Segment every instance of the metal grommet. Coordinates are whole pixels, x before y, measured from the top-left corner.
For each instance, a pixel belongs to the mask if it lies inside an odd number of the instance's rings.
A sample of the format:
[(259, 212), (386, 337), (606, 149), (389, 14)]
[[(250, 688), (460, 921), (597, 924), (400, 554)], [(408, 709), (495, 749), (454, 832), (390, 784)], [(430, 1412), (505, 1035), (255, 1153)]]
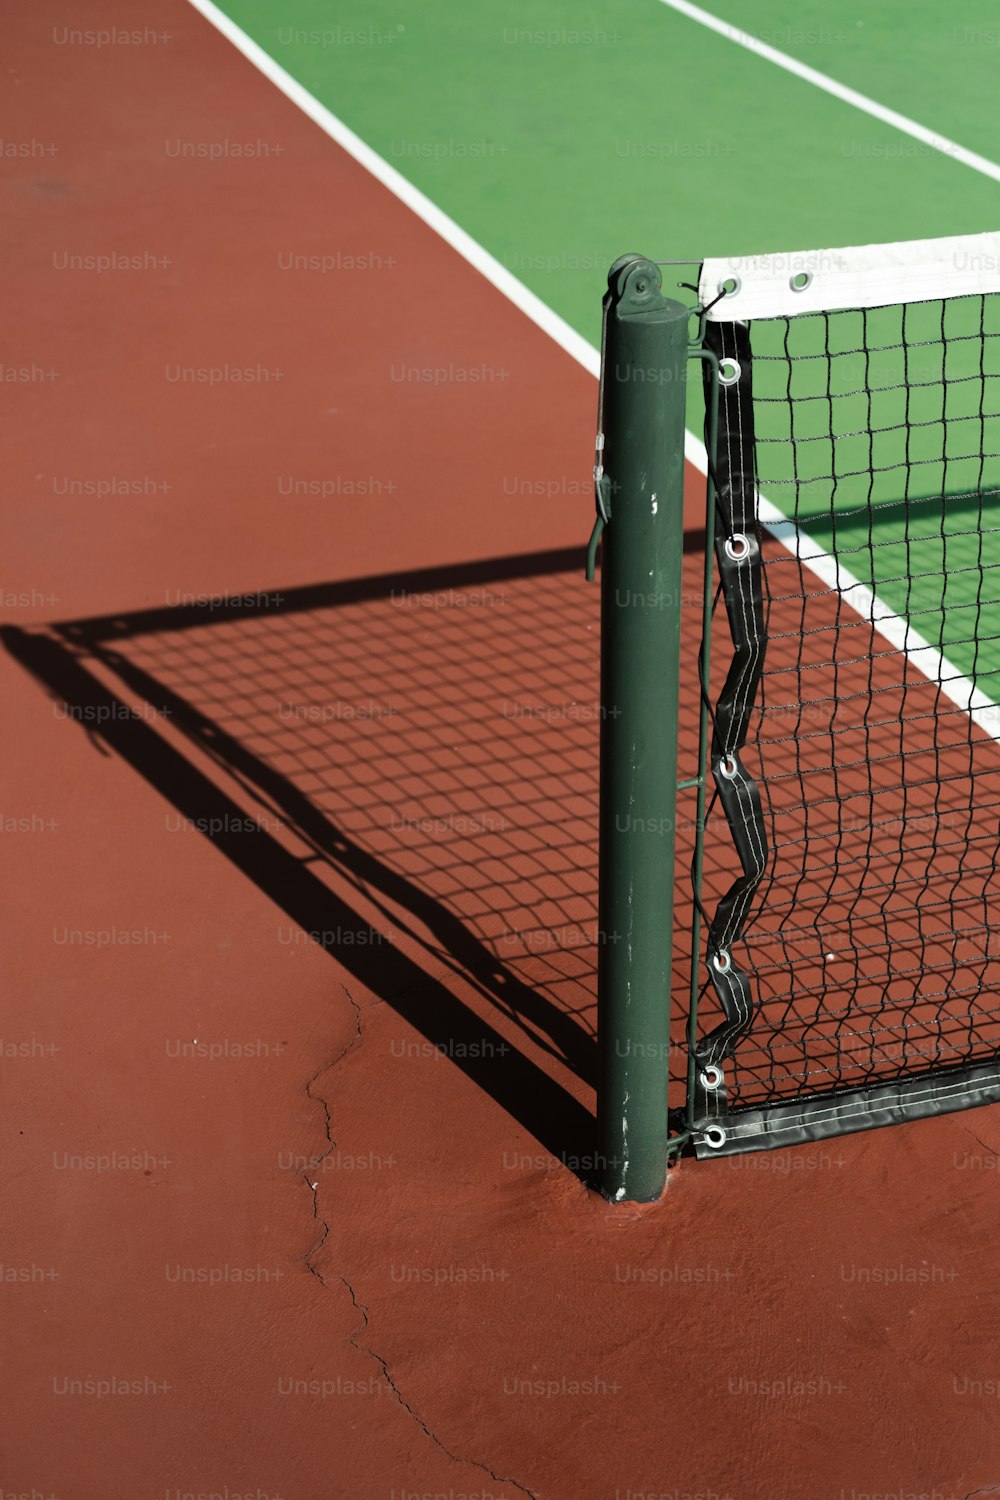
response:
[(729, 953), (725, 950), (721, 950), (713, 956), (711, 962), (716, 971), (720, 973), (726, 973), (732, 968), (732, 961)]
[(750, 555), (751, 545), (747, 536), (742, 533), (735, 533), (731, 536), (726, 538), (724, 542), (724, 551), (731, 560), (738, 563), (743, 561)]
[(720, 294), (727, 297), (731, 297), (737, 295), (742, 287), (742, 280), (737, 274), (733, 273), (718, 282), (717, 289)]
[(739, 765), (735, 756), (731, 754), (726, 754), (720, 761), (717, 769), (720, 776), (727, 780), (734, 780), (737, 776), (739, 772)]
[(741, 373), (741, 367), (737, 360), (731, 357), (725, 357), (719, 361), (719, 381), (722, 386), (729, 386), (734, 384), (739, 380)]
[(713, 1090), (719, 1088), (724, 1081), (724, 1077), (722, 1069), (716, 1065), (710, 1065), (703, 1070), (699, 1076), (700, 1082), (704, 1088)]
[(703, 1137), (705, 1144), (714, 1149), (719, 1149), (725, 1145), (727, 1140), (727, 1133), (721, 1126), (715, 1125), (710, 1125), (704, 1130)]
[(812, 272), (808, 271), (799, 271), (792, 276), (789, 281), (790, 289), (794, 292), (803, 292), (811, 285), (813, 278)]

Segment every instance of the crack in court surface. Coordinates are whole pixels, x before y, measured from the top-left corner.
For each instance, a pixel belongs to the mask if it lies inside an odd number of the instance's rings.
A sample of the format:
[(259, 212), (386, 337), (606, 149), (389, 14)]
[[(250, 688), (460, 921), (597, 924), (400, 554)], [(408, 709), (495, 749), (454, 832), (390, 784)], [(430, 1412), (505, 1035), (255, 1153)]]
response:
[[(497, 1483), (512, 1487), (532, 1500), (538, 1500), (538, 1493), (528, 1488), (512, 1477), (500, 1475), (482, 1461), (457, 1454), (434, 1432), (400, 1390), (390, 1370), (386, 1359), (368, 1344), (362, 1345), (360, 1338), (370, 1327), (369, 1307), (360, 1300), (352, 1283), (340, 1272), (332, 1272), (333, 1276), (347, 1291), (361, 1322), (349, 1339), (351, 1346), (377, 1364), (388, 1387), (399, 1406), (407, 1413), (431, 1442), (453, 1462), (475, 1468)], [(359, 1045), (363, 1038), (362, 1007), (354, 998), (347, 986), (342, 985), (344, 992), (353, 1010), (355, 1025), (354, 1034), (333, 1060), (326, 1063), (306, 1082), (305, 1089), (308, 1098), (322, 1107), (327, 1147), (315, 1160), (318, 1166), (337, 1145), (332, 1132), (332, 1117), (328, 1099), (314, 1091), (315, 1084), (323, 1074), (332, 1070)], [(315, 1258), (327, 1244), (331, 1233), (331, 1225), (319, 1209), (319, 1180), (312, 1180), (312, 1173), (302, 1173), (312, 1193), (313, 1218), (321, 1228), (321, 1236), (304, 1257), (306, 1268), (326, 1289), (330, 1283), (315, 1263)]]

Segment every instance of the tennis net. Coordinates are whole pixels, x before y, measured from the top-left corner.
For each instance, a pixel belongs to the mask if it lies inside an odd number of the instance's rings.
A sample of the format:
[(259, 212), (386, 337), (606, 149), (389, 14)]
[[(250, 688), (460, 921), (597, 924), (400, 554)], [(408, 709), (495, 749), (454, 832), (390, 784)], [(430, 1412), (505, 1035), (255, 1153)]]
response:
[(711, 771), (733, 842), (733, 879), (704, 910), (707, 928), (702, 983), (689, 1034), (698, 1069), (687, 1116), (699, 1154), (776, 1146), (1000, 1098), (1000, 396), (1000, 234), (890, 246), (703, 263), (699, 283), (705, 346), (719, 362), (719, 422), (714, 469), (719, 590), (711, 630), (713, 658), (724, 674), (704, 683), (711, 705)]

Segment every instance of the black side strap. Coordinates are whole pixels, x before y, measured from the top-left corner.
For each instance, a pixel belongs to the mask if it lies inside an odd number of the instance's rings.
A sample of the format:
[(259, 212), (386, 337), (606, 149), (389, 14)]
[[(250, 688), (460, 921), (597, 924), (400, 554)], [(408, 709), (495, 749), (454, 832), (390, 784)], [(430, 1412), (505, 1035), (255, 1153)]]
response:
[(744, 872), (720, 900), (708, 932), (707, 953), (710, 977), (727, 1019), (698, 1042), (698, 1057), (708, 1066), (730, 1054), (751, 1023), (754, 1002), (749, 980), (734, 960), (731, 948), (741, 937), (757, 889), (767, 867), (768, 845), (758, 788), (739, 761), (761, 679), (766, 646), (759, 523), (757, 518), (750, 344), (747, 329), (740, 324), (707, 323), (706, 344), (719, 358), (723, 377), (732, 376), (734, 360), (740, 375), (734, 383), (721, 384), (716, 474), (717, 496), (716, 554), (734, 649), (726, 681), (714, 711), (712, 772)]

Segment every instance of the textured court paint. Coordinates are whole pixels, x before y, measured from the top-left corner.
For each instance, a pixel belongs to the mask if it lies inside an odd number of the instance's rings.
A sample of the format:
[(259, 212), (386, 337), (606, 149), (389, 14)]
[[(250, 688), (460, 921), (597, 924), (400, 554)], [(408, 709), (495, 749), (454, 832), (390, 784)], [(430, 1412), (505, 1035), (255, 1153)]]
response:
[[(620, 1490), (828, 1500), (842, 1491), (987, 1492), (1000, 1466), (994, 1401), (968, 1384), (994, 1380), (998, 1327), (987, 1245), (997, 1238), (996, 1110), (747, 1165), (683, 1166), (663, 1205), (625, 1216), (602, 1206), (454, 1064), (419, 1047), (420, 1035), (316, 944), (277, 942), (283, 911), (197, 830), (170, 827), (173, 804), (3, 656), (8, 779), (19, 812), (55, 818), (58, 829), (8, 840), (5, 1035), (56, 1043), (56, 1054), (6, 1059), (7, 1266), (54, 1268), (54, 1279), (5, 1287), (5, 1490), (71, 1497), (258, 1491), (290, 1500), (386, 1500), (393, 1492), (607, 1500)], [(184, 5), (156, 0), (142, 19), (171, 36), (170, 46), (52, 47), (51, 29), (81, 25), (67, 0), (16, 5), (5, 21), (8, 65), (18, 71), (8, 138), (59, 140), (55, 165), (31, 160), (6, 172), (4, 210), (19, 217), (5, 334), (19, 361), (62, 362), (61, 380), (8, 389), (4, 408), (12, 463), (4, 585), (36, 602), (3, 605), (8, 622), (163, 604), (166, 590), (258, 589), (575, 541), (581, 495), (503, 497), (513, 430), (525, 480), (586, 480), (594, 383), (277, 95)], [(509, 393), (472, 392), (456, 422), (456, 392), (387, 381), (384, 407), (363, 398), (400, 358), (477, 361), (484, 342), (510, 362)], [(165, 361), (248, 357), (287, 362), (290, 375), (257, 403), (238, 390), (165, 388)], [(175, 262), (160, 281), (107, 276), (95, 292), (47, 272), (54, 245), (167, 253)], [(278, 271), (278, 250), (330, 246), (389, 252), (399, 261), (400, 298), (382, 300), (352, 274)], [(171, 492), (96, 501), (55, 495), (51, 474), (97, 475), (124, 462), (167, 474)], [(294, 455), (304, 479), (366, 475), (375, 452), (402, 494), (281, 497), (273, 483)], [(180, 164), (162, 150), (178, 133), (190, 140), (279, 141), (284, 158)], [(104, 1400), (56, 1395), (52, 1382), (108, 1374), (169, 1383), (154, 1395)], [(156, 1153), (149, 1171), (56, 1170), (53, 1154), (118, 1146)], [(280, 1055), (228, 1061), (168, 1057), (166, 1040), (280, 1041)], [(168, 931), (169, 942), (97, 950), (52, 941), (61, 925)], [(217, 1286), (168, 1281), (174, 1266), (259, 1266), (281, 1279)], [(216, 762), (157, 718), (151, 726), (209, 779)], [(494, 665), (487, 647), (477, 659), (437, 660), (442, 687)], [(134, 6), (98, 0), (87, 24), (134, 28)], [(562, 691), (560, 652), (530, 666), (539, 694)], [(286, 1378), (339, 1382), (329, 1397), (280, 1395)], [(281, 829), (290, 884), (316, 859)], [(411, 1001), (431, 1013), (440, 996), (431, 966)], [(287, 1157), (321, 1158), (315, 1193)], [(486, 464), (502, 507), (474, 503)], [(494, 1275), (459, 1283), (435, 1272), (485, 1267)], [(449, 288), (447, 327), (426, 289)], [(515, 766), (510, 784), (530, 793), (532, 766)], [(813, 1383), (802, 1395), (773, 1384), (791, 1376)], [(597, 1387), (589, 1395), (562, 1394), (574, 1379)]]
[(544, 303), (414, 185), (374, 151), (227, 16), (212, 0), (189, 0), (256, 68), (327, 134), (443, 238), (591, 373), (599, 374), (599, 352)]
[[(22, 83), (8, 100), (7, 139), (55, 143), (57, 153), (7, 161), (0, 196), (17, 244), (4, 256), (9, 305), (3, 366), (39, 373), (5, 386), (2, 412), (10, 491), (4, 511), (4, 625), (234, 593), (276, 595), (296, 583), (547, 547), (586, 537), (595, 382), (274, 90), (186, 5), (163, 2), (144, 19), (171, 39), (144, 46), (53, 45), (52, 32), (80, 26), (74, 5), (46, 0), (4, 20), (6, 57)], [(4, 1492), (68, 1496), (221, 1493), (384, 1500), (391, 1490), (522, 1493), (477, 1468), (480, 1441), (444, 1450), (433, 1409), (421, 1429), (423, 1351), (407, 1335), (389, 1371), (418, 1408), (404, 1408), (371, 1350), (382, 1342), (333, 1268), (324, 1286), (307, 1259), (323, 1231), (301, 1168), (331, 1149), (323, 1106), (310, 1081), (351, 1046), (357, 1027), (344, 971), (229, 863), (145, 776), (100, 749), (95, 719), (79, 720), (0, 653), (10, 734), (6, 742), (4, 1042), (25, 1043), (26, 1056), (4, 1053), (6, 1219), (4, 1267), (40, 1268), (41, 1281), (5, 1286)], [(411, 1222), (427, 1226), (427, 1142), (410, 1170), (375, 1170), (374, 1136), (314, 1174), (332, 1192), (352, 1172), (368, 1204), (369, 1230), (350, 1234), (365, 1260), (375, 1214), (385, 1223), (394, 1182), (405, 1189)], [(333, 246), (345, 255), (392, 261), (401, 296), (387, 320), (378, 269), (283, 270), (279, 257)], [(169, 265), (107, 275), (56, 270), (53, 251), (165, 257)], [(114, 1376), (169, 1386), (129, 1399), (61, 1396), (62, 1381)], [(282, 155), (185, 159), (164, 149), (175, 141), (280, 145)], [(281, 380), (190, 384), (165, 377), (171, 367), (270, 369)], [(262, 1268), (256, 1281), (181, 1284), (166, 1275), (175, 1268)], [(173, 1048), (226, 1041), (274, 1049), (246, 1057), (179, 1056)], [(427, 367), (495, 373), (475, 383), (396, 377)], [(342, 1382), (331, 1396), (282, 1396), (284, 1378)], [(131, 29), (131, 6), (102, 0), (91, 24)], [(489, 1158), (512, 1144), (504, 1111), (488, 1109)], [(113, 1152), (141, 1164), (103, 1172), (59, 1163)], [(139, 492), (68, 491), (67, 480), (138, 482)], [(437, 1265), (444, 1240), (414, 1241), (407, 1263)], [(251, 843), (254, 818), (277, 827), (257, 803), (234, 832)], [(444, 320), (426, 290), (448, 282), (451, 314)], [(112, 930), (145, 935), (138, 943), (84, 941)], [(139, 704), (136, 716), (170, 732), (168, 720)], [(300, 843), (291, 857), (291, 883), (310, 854)], [(380, 1113), (392, 1114), (395, 1085), (381, 1089)], [(447, 1063), (434, 1053), (431, 1078), (440, 1090)], [(336, 704), (336, 679), (312, 689)], [(454, 1185), (439, 1224), (455, 1216)]]
[[(858, 6), (846, 0), (802, 0), (792, 10), (774, 0), (713, 0), (705, 7), (719, 17), (864, 93), (997, 162), (1000, 157), (1000, 137), (996, 125), (995, 101), (997, 69), (1000, 64), (1000, 14), (992, 0), (971, 0), (953, 8), (930, 0), (884, 0), (876, 6)], [(861, 120), (844, 149), (860, 159), (877, 144)], [(917, 142), (897, 141), (897, 155), (916, 165), (927, 153)]]
[[(590, 340), (595, 341), (607, 264), (625, 249), (669, 257), (754, 253), (819, 243), (865, 243), (987, 229), (996, 220), (996, 186), (942, 158), (898, 153), (917, 144), (649, 0), (581, 7), (562, 0), (511, 6), (491, 0), (475, 8), (449, 0), (430, 8), (410, 0), (345, 0), (334, 23), (323, 0), (294, 0), (276, 17), (269, 0), (227, 0), (226, 11), (287, 69)], [(551, 45), (510, 39), (536, 32), (598, 32), (605, 40)], [(324, 45), (302, 42), (301, 35), (339, 29), (393, 40)], [(844, 153), (859, 134), (874, 150), (862, 159)]]

